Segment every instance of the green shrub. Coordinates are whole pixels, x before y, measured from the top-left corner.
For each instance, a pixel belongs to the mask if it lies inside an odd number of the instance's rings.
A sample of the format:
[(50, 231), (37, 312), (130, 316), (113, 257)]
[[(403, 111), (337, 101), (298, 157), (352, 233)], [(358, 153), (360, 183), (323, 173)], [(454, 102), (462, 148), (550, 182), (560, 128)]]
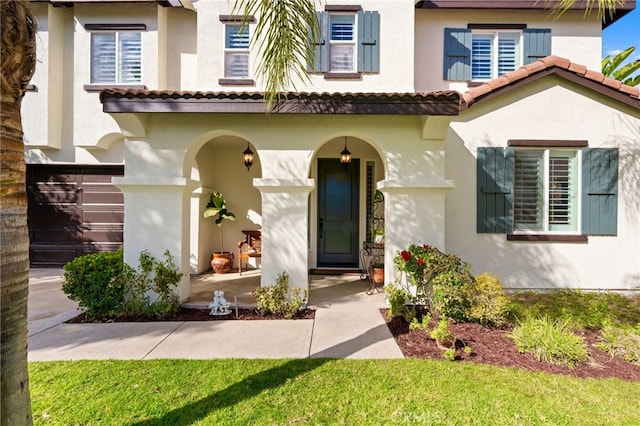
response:
[(411, 323), (415, 318), (415, 306), (408, 307), (407, 303), (411, 298), (410, 294), (402, 288), (397, 287), (397, 283), (387, 285), (384, 287), (388, 303), (390, 308), (388, 312), (388, 316), (393, 317), (403, 317), (405, 321)]
[(552, 320), (547, 317), (540, 318), (528, 318), (518, 324), (510, 334), (521, 353), (532, 353), (537, 360), (572, 367), (589, 359), (586, 346), (583, 339), (570, 331), (567, 321)]
[(258, 310), (263, 314), (270, 314), (281, 315), (285, 318), (293, 318), (297, 312), (301, 309), (307, 298), (307, 292), (302, 290), (298, 287), (293, 287), (289, 291), (288, 282), (289, 278), (285, 271), (277, 277), (275, 285), (271, 286), (259, 287), (252, 293), (256, 300)]
[(176, 312), (179, 307), (179, 300), (174, 290), (183, 275), (174, 263), (169, 250), (164, 250), (164, 261), (159, 261), (146, 250), (139, 254), (139, 265), (137, 269), (127, 268), (126, 301), (124, 305), (124, 312), (130, 315), (163, 318)]
[(412, 330), (416, 330), (421, 329), (427, 331), (429, 328), (431, 320), (431, 313), (427, 313), (423, 316), (421, 321), (418, 321), (418, 319), (414, 317), (410, 323), (409, 325), (409, 329)]
[[(112, 252), (91, 254), (79, 257), (65, 265), (63, 290), (71, 300), (77, 301), (89, 319), (104, 319), (113, 318), (124, 314), (137, 316), (162, 317), (174, 313), (179, 308), (179, 301), (173, 290), (182, 276), (173, 262), (169, 250), (164, 252), (164, 261), (158, 261), (145, 250), (139, 256), (139, 266), (136, 271), (123, 261), (123, 250)], [(155, 300), (151, 301), (151, 292), (156, 294)]]
[(440, 341), (448, 341), (453, 340), (454, 336), (449, 329), (449, 321), (446, 317), (439, 320), (437, 325), (430, 333), (430, 338)]
[(448, 271), (435, 276), (432, 280), (432, 311), (436, 317), (447, 318), (451, 318), (457, 321), (465, 321), (469, 319), (469, 313), (471, 306), (472, 298), (473, 282), (466, 280), (461, 275)]
[(506, 323), (510, 308), (510, 302), (500, 282), (499, 278), (488, 273), (484, 273), (476, 277), (472, 292), (471, 306), (469, 312), (469, 319), (474, 322), (477, 322), (484, 325), (494, 325), (499, 326)]
[(424, 305), (437, 317), (450, 317), (458, 321), (466, 321), (471, 303), (472, 287), (474, 279), (471, 273), (470, 265), (454, 255), (444, 253), (432, 246), (412, 243), (406, 249), (399, 252), (394, 258), (394, 263), (398, 271), (405, 272), (408, 284), (416, 286), (416, 296), (409, 300), (409, 304)]
[(606, 352), (611, 356), (621, 358), (634, 363), (640, 363), (640, 322), (636, 327), (624, 326), (615, 326), (608, 322), (600, 332), (600, 337), (599, 341), (596, 345), (597, 348)]
[(118, 251), (90, 254), (78, 257), (64, 265), (64, 276), (62, 289), (69, 298), (77, 302), (88, 318), (97, 319), (115, 316), (122, 312), (125, 292), (125, 272), (126, 265), (123, 260), (123, 250)]

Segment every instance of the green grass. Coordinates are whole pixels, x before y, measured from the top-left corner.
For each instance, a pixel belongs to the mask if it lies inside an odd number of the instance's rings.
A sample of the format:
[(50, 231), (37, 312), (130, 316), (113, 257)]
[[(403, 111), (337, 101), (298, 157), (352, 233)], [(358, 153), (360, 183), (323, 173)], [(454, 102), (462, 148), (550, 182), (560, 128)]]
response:
[(399, 360), (345, 360), (306, 359), (302, 360), (221, 360), (199, 361), (176, 360), (42, 362), (30, 363), (31, 392), (35, 424), (82, 425), (141, 425), (278, 424), (467, 424), (474, 425), (497, 424), (552, 424), (557, 425), (640, 424), (640, 411), (637, 406), (640, 384), (611, 379), (586, 380), (483, 365), (411, 359)]
[(624, 325), (634, 326), (640, 322), (640, 295), (630, 296), (625, 296), (615, 293), (606, 293), (586, 292), (574, 290), (556, 290), (547, 293), (525, 292), (514, 293), (509, 295), (512, 305), (512, 316), (519, 319), (547, 317), (552, 320), (568, 321), (571, 327), (578, 329), (590, 328), (601, 329), (605, 324)]

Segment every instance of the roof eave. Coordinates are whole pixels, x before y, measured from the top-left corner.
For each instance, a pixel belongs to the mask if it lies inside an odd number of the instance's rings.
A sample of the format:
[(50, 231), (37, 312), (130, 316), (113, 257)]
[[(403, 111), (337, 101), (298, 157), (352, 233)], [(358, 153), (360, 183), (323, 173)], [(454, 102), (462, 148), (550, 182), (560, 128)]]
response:
[(197, 113), (262, 114), (266, 113), (275, 114), (362, 114), (397, 115), (458, 115), (460, 108), (460, 95), (456, 95), (413, 97), (383, 96), (361, 99), (357, 97), (346, 99), (335, 96), (290, 97), (279, 102), (268, 112), (263, 96), (241, 96), (237, 93), (226, 96), (209, 96), (205, 93), (195, 93), (188, 96), (182, 95), (175, 96), (150, 94), (146, 95), (137, 94), (133, 91), (129, 92), (104, 90), (99, 98), (103, 104), (103, 111), (107, 113)]

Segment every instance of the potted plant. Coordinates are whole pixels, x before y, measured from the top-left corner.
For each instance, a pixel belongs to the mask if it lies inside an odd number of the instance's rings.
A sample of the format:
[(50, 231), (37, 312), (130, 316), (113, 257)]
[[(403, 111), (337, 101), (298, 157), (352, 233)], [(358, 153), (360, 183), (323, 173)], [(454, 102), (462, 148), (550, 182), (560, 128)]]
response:
[(372, 232), (373, 239), (374, 245), (379, 246), (384, 246), (384, 229), (382, 228), (375, 228)]
[(436, 327), (430, 332), (430, 337), (435, 339), (436, 343), (439, 348), (443, 350), (447, 350), (454, 347), (455, 341), (455, 337), (448, 328), (449, 324), (448, 318), (442, 318), (438, 323)]
[(213, 253), (211, 264), (215, 273), (225, 273), (230, 271), (232, 266), (234, 256), (232, 252), (225, 252), (223, 246), (223, 224), (224, 220), (235, 220), (236, 216), (226, 208), (226, 200), (222, 194), (214, 191), (210, 196), (210, 200), (206, 207), (203, 216), (207, 218), (211, 217), (215, 218), (215, 224), (219, 227), (220, 233), (220, 242), (221, 251)]
[(370, 266), (371, 269), (370, 274), (371, 272), (371, 277), (375, 285), (376, 284), (380, 284), (384, 283), (384, 264), (381, 260), (377, 260), (372, 262)]

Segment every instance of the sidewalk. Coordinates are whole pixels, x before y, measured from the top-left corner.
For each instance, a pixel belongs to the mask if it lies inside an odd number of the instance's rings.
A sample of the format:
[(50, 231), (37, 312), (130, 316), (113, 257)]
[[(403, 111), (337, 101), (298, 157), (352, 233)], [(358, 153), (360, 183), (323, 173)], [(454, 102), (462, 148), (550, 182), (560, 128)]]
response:
[(367, 284), (356, 276), (313, 276), (309, 304), (317, 308), (315, 320), (218, 321), (81, 324), (67, 324), (63, 322), (78, 315), (77, 305), (61, 292), (62, 269), (35, 269), (30, 272), (28, 359), (32, 361), (95, 359), (145, 359), (168, 358), (203, 359), (228, 358), (300, 358), (317, 357), (366, 359), (403, 357), (379, 312), (384, 305), (383, 294), (366, 295)]

